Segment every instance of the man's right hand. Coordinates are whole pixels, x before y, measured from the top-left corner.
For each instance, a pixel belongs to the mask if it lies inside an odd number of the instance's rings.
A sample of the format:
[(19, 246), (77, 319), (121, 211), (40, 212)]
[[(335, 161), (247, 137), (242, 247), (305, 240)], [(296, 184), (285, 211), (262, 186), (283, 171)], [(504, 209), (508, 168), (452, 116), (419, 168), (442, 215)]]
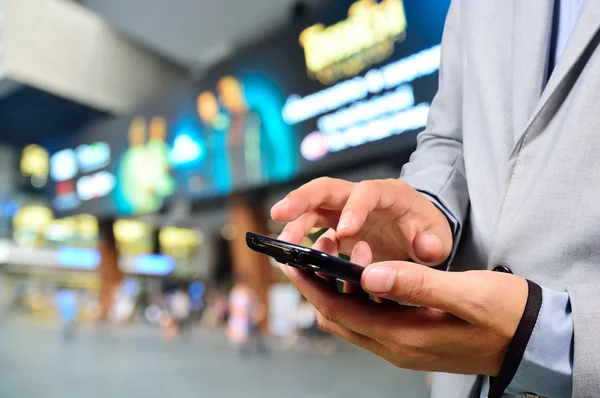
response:
[(447, 259), (452, 249), (452, 231), (446, 216), (424, 196), (407, 184), (399, 180), (369, 180), (358, 183), (328, 178), (319, 178), (308, 183), (290, 193), (272, 208), (271, 215), (275, 221), (288, 223), (278, 239), (298, 244), (313, 228), (330, 228), (326, 235), (337, 244), (338, 252), (350, 255), (357, 243), (363, 241), (368, 244), (373, 254), (372, 262), (414, 259), (418, 263), (430, 265), (439, 265)]

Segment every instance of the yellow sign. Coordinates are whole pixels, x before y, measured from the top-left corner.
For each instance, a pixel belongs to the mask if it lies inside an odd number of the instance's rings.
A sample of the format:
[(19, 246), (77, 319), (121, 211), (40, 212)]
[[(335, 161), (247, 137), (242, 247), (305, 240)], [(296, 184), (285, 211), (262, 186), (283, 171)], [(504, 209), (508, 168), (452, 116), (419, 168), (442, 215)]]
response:
[(98, 228), (98, 221), (95, 216), (88, 214), (83, 214), (75, 216), (52, 220), (44, 229), (44, 235), (48, 243), (55, 243), (87, 247), (95, 247), (97, 243), (99, 233)]
[(304, 29), (300, 36), (300, 43), (304, 48), (306, 64), (309, 75), (325, 84), (331, 84), (343, 78), (356, 75), (372, 65), (381, 62), (390, 57), (394, 50), (395, 43), (405, 39), (407, 26), (404, 8), (403, 0), (358, 0), (348, 9), (348, 19), (327, 27), (319, 23)]
[(26, 177), (32, 177), (32, 183), (37, 187), (41, 187), (45, 185), (47, 181), (49, 172), (49, 154), (47, 150), (38, 145), (33, 144), (24, 148), (21, 158), (20, 165), (21, 173)]
[(151, 225), (140, 221), (124, 219), (116, 220), (113, 226), (113, 230), (119, 253), (125, 257), (135, 257), (135, 255), (152, 253), (153, 249), (152, 227)]
[(19, 245), (26, 246), (36, 246), (43, 243), (43, 234), (46, 227), (51, 223), (54, 218), (52, 210), (47, 207), (38, 205), (30, 205), (28, 206), (21, 207), (13, 219), (13, 238)]
[(175, 227), (163, 227), (159, 233), (159, 242), (162, 254), (169, 255), (177, 259), (186, 259), (192, 256), (197, 248), (198, 247), (203, 244), (204, 240), (203, 234), (200, 232), (195, 230)]

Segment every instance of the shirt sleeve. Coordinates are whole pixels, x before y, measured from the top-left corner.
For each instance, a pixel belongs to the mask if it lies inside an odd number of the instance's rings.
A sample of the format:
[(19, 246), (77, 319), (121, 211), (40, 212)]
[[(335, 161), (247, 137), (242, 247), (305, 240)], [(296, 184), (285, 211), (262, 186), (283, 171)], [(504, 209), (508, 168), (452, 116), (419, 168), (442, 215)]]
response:
[(452, 230), (453, 240), (453, 245), (451, 253), (446, 261), (440, 265), (434, 268), (442, 270), (447, 270), (450, 263), (455, 253), (458, 246), (458, 242), (460, 238), (460, 224), (456, 217), (434, 196), (424, 191), (417, 191), (420, 193), (433, 203), (446, 217), (449, 223)]
[(457, 219), (434, 197), (426, 192), (420, 191), (419, 192), (428, 199), (445, 215), (448, 220), (452, 230), (453, 237), (456, 237), (459, 228), (459, 224)]
[(558, 398), (571, 397), (573, 380), (573, 351), (574, 327), (569, 296), (568, 292), (558, 292), (542, 287), (542, 304), (536, 325), (530, 339), (523, 358), (515, 376), (507, 389), (508, 393), (531, 393), (545, 397), (554, 397)]
[[(542, 287), (542, 304), (537, 321), (522, 360), (514, 377), (506, 392), (514, 395), (528, 393), (550, 398), (566, 398), (572, 396), (573, 376), (573, 353), (574, 327), (569, 296), (567, 292), (558, 292)], [(482, 390), (481, 397), (486, 397), (489, 386), (489, 381), (486, 377)]]

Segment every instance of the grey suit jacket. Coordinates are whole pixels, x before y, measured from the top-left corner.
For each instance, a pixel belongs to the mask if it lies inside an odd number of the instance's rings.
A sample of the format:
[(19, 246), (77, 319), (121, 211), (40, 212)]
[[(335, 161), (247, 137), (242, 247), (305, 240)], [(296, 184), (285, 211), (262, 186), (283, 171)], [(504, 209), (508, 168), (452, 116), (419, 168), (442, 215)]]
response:
[[(462, 232), (451, 269), (491, 269), (500, 264), (507, 265), (517, 274), (554, 290), (567, 290), (571, 300), (574, 323), (574, 397), (600, 397), (600, 46), (600, 0), (587, 0), (575, 29), (545, 88), (554, 0), (454, 0), (448, 15), (443, 39), (439, 91), (432, 105), (426, 130), (419, 135), (417, 149), (403, 170), (403, 179), (418, 189), (436, 197), (460, 222)], [(475, 377), (444, 374), (435, 377), (433, 397), (464, 398), (470, 395)]]

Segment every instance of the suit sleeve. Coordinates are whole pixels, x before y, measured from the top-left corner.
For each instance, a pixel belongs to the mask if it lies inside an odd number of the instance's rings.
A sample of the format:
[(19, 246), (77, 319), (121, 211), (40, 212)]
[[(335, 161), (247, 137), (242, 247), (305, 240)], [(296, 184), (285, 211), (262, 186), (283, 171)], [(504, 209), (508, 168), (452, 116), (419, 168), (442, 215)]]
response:
[(573, 284), (567, 288), (569, 294), (572, 309), (574, 329), (574, 352), (573, 375), (573, 397), (597, 397), (600, 383), (600, 350), (599, 346), (600, 334), (600, 289), (597, 284), (589, 283)]
[(431, 105), (426, 129), (419, 134), (417, 149), (411, 156), (410, 161), (403, 167), (401, 179), (416, 189), (432, 197), (457, 220), (460, 229), (467, 215), (469, 200), (463, 156), (462, 125), (462, 69), (460, 13), (460, 0), (453, 0), (447, 17), (442, 41), (438, 91)]

